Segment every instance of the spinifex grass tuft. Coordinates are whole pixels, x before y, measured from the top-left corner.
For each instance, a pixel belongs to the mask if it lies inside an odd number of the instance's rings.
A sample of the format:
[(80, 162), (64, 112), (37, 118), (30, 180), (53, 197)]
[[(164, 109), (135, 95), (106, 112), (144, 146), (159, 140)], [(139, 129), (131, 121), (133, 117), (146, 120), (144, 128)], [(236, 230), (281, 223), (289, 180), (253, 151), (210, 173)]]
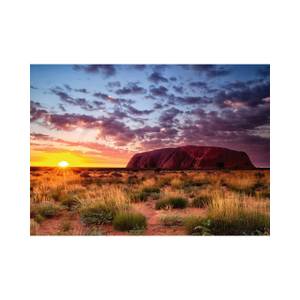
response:
[(183, 209), (187, 207), (188, 203), (188, 202), (185, 198), (179, 197), (171, 197), (173, 198), (169, 198), (157, 201), (155, 207), (156, 209), (173, 208)]
[(142, 230), (146, 229), (147, 225), (146, 217), (143, 215), (139, 213), (133, 212), (127, 212), (123, 211), (125, 212), (119, 212), (115, 217), (113, 221), (113, 225), (116, 230), (124, 231), (137, 230)]

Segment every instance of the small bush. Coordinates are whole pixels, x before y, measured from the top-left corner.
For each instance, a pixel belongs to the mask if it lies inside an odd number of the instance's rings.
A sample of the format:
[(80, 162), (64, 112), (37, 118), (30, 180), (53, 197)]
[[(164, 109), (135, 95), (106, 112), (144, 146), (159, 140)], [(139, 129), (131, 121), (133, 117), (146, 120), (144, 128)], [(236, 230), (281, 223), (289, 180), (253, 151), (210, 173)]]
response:
[(60, 208), (56, 205), (54, 205), (50, 203), (42, 203), (31, 207), (31, 217), (33, 217), (34, 218), (36, 222), (40, 223), (41, 222), (45, 219), (54, 217), (55, 216), (60, 212)]
[(64, 198), (61, 202), (61, 204), (69, 210), (75, 210), (81, 206), (81, 202), (75, 197), (71, 195), (65, 197)]
[(150, 195), (144, 192), (135, 192), (133, 193), (132, 193), (130, 197), (133, 202), (143, 202), (147, 201), (148, 195)]
[(34, 217), (34, 221), (38, 223), (39, 224), (45, 220), (45, 218), (39, 214), (36, 214)]
[(104, 224), (111, 223), (117, 211), (116, 208), (107, 206), (108, 205), (101, 204), (97, 204), (97, 205), (81, 209), (80, 213), (80, 217), (82, 222), (87, 225), (99, 225)]
[(240, 213), (239, 217), (229, 219), (223, 218), (215, 218), (211, 220), (210, 228), (212, 233), (216, 235), (262, 235), (269, 234), (270, 230), (269, 216), (264, 214), (248, 211), (250, 212), (244, 212)]
[(199, 208), (204, 208), (206, 207), (211, 203), (212, 199), (210, 196), (201, 196), (197, 197), (192, 200), (192, 204), (190, 204), (194, 207)]
[(169, 227), (172, 226), (181, 226), (183, 223), (183, 218), (179, 216), (174, 215), (170, 215), (168, 216), (164, 216), (160, 218), (160, 223), (165, 226)]
[(160, 189), (155, 187), (144, 187), (142, 190), (142, 192), (149, 194), (156, 193), (160, 193)]
[(159, 198), (159, 194), (160, 192), (159, 188), (151, 187), (146, 187), (141, 190), (142, 191), (135, 192), (131, 194), (131, 200), (134, 202), (142, 202), (147, 201), (148, 197), (154, 198), (155, 199)]
[(172, 197), (170, 198), (169, 198), (157, 201), (155, 207), (155, 208), (159, 210), (160, 209), (169, 208), (167, 207), (174, 208), (183, 209), (187, 207), (188, 202), (185, 198), (179, 197)]
[(131, 212), (119, 212), (115, 217), (113, 221), (113, 225), (116, 230), (124, 231), (139, 230), (145, 229), (147, 227), (146, 218), (145, 216), (139, 213)]
[(196, 216), (189, 216), (191, 217), (187, 217), (184, 221), (184, 225), (186, 229), (187, 234), (192, 235), (210, 235), (210, 227), (209, 229), (210, 224), (210, 220), (206, 220), (200, 217)]

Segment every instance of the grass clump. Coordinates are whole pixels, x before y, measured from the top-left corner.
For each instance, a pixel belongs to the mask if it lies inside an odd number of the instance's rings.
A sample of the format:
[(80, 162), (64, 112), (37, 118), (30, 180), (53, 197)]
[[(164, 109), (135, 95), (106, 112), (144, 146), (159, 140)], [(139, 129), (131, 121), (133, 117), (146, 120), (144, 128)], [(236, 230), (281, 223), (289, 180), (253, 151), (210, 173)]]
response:
[(183, 225), (183, 218), (179, 216), (175, 215), (170, 215), (166, 216), (162, 216), (160, 219), (160, 223), (165, 226), (169, 227), (174, 226), (179, 226)]
[(148, 195), (147, 193), (140, 191), (142, 192), (135, 192), (130, 195), (130, 199), (134, 202), (143, 202), (147, 201)]
[(210, 227), (210, 220), (206, 220), (201, 217), (195, 216), (191, 216), (186, 218), (185, 217), (184, 224), (187, 234), (192, 235), (209, 235), (211, 234)]
[(65, 198), (66, 197), (66, 193), (63, 189), (62, 187), (57, 187), (56, 189), (52, 190), (50, 194), (50, 199), (51, 197), (54, 201), (59, 202)]
[(58, 206), (51, 203), (41, 203), (31, 207), (31, 215), (37, 223), (40, 223), (45, 219), (51, 218), (55, 216), (60, 212), (60, 208)]
[(223, 184), (225, 186), (230, 190), (237, 193), (242, 194), (244, 194), (250, 196), (254, 196), (259, 192), (265, 189), (269, 186), (263, 182), (261, 178), (256, 179), (256, 176), (245, 176), (243, 177), (230, 177), (226, 179), (225, 180)]
[(82, 222), (86, 225), (99, 225), (111, 223), (113, 219), (117, 212), (117, 208), (113, 206), (109, 206), (104, 204), (99, 203), (85, 208), (81, 209), (80, 214), (80, 218)]
[(133, 192), (130, 197), (133, 202), (143, 202), (147, 201), (149, 197), (154, 198), (152, 199), (157, 199), (159, 198), (160, 190), (159, 188), (153, 187), (144, 187), (141, 191)]
[(149, 194), (156, 193), (160, 194), (158, 193), (160, 193), (160, 189), (156, 187), (144, 187), (142, 190), (142, 192)]
[(216, 235), (269, 235), (270, 229), (269, 216), (262, 213), (253, 212), (249, 211), (248, 212), (244, 211), (237, 216), (231, 219), (215, 218), (211, 220), (211, 231)]
[(188, 203), (188, 202), (185, 198), (181, 197), (170, 197), (172, 198), (163, 199), (156, 202), (155, 209), (156, 209), (173, 208), (183, 209), (187, 207)]
[(81, 202), (73, 195), (67, 195), (61, 200), (61, 204), (66, 208), (71, 211), (74, 210), (78, 209), (81, 205)]
[(146, 218), (145, 216), (139, 213), (126, 211), (122, 211), (124, 212), (119, 212), (115, 217), (113, 221), (113, 225), (116, 230), (123, 231), (142, 230), (146, 229), (147, 225)]
[(170, 182), (171, 187), (179, 189), (183, 187), (184, 185), (183, 181), (179, 178), (178, 177), (174, 177), (176, 178), (173, 178)]
[(130, 201), (126, 192), (124, 189), (117, 186), (105, 186), (101, 187), (95, 186), (91, 186), (89, 190), (88, 189), (83, 197), (86, 197), (79, 200), (82, 204), (82, 205), (79, 211), (81, 220), (84, 224), (89, 225), (99, 225), (104, 224), (111, 223), (116, 213), (122, 210), (127, 210), (130, 205)]
[(204, 195), (200, 196), (199, 196), (193, 199), (191, 205), (193, 207), (200, 208), (204, 208), (208, 206), (211, 202), (212, 201), (212, 197)]
[(212, 201), (208, 206), (208, 212), (206, 218), (196, 217), (188, 218), (185, 223), (186, 230), (188, 234), (192, 234), (205, 235), (209, 234), (214, 235), (268, 235), (270, 231), (270, 225), (269, 214), (267, 210), (267, 206), (258, 208), (249, 205), (245, 199), (248, 199), (232, 194), (216, 194)]

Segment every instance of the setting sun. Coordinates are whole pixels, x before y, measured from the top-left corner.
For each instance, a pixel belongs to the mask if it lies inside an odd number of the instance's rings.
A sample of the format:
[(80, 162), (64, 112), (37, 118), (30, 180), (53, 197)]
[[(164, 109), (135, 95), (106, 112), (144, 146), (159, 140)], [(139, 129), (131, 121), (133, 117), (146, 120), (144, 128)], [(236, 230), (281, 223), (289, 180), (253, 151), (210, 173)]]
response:
[(60, 161), (58, 164), (58, 166), (64, 168), (69, 166), (69, 163), (66, 161)]

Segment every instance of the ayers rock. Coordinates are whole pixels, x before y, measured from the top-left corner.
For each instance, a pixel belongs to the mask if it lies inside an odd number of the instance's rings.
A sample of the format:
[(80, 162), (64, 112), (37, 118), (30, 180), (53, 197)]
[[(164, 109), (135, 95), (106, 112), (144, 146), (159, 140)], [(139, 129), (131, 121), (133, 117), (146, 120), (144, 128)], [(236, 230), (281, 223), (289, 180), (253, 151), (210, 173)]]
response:
[(255, 167), (250, 160), (248, 156), (245, 152), (237, 151), (219, 147), (201, 146), (181, 146), (183, 147), (171, 148), (166, 148), (135, 154), (130, 160), (127, 165), (127, 168), (132, 169), (225, 169), (254, 169)]

